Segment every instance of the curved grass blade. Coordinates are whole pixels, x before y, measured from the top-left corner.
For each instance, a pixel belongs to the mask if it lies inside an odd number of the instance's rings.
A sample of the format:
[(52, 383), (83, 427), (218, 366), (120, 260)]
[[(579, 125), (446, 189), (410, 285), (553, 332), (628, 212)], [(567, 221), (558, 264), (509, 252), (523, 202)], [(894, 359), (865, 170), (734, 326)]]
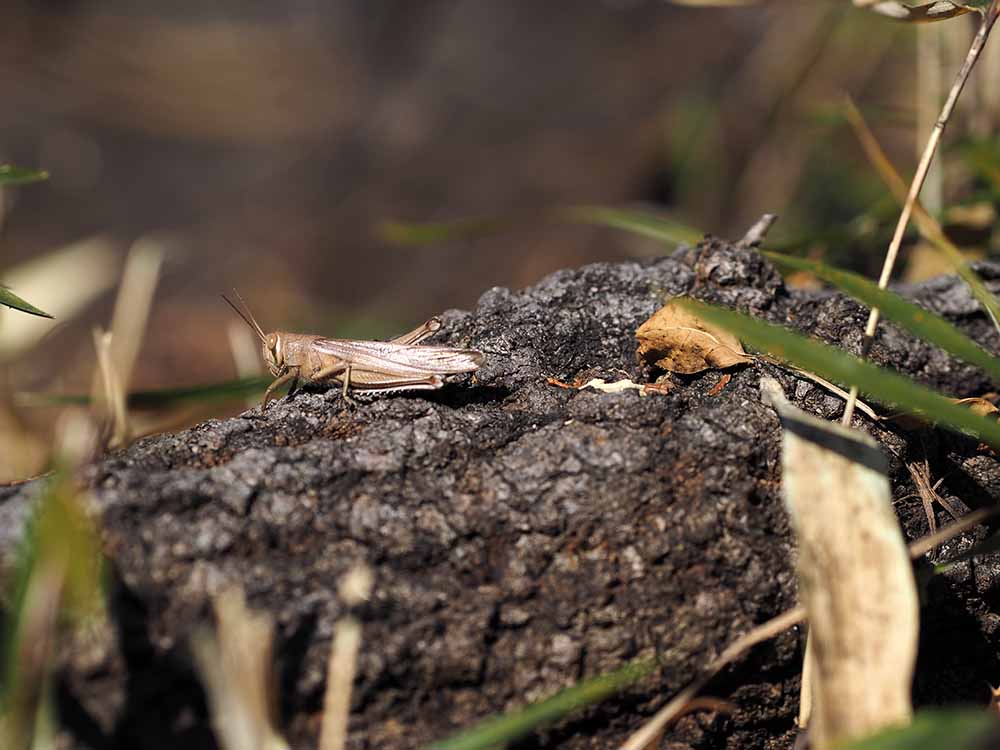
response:
[(46, 180), (49, 176), (48, 172), (41, 170), (32, 170), (16, 167), (12, 165), (0, 165), (0, 186), (7, 185), (16, 185), (27, 184)]
[(690, 299), (683, 299), (676, 302), (705, 321), (729, 330), (746, 344), (835, 382), (856, 387), (873, 399), (959, 431), (973, 435), (995, 447), (1000, 447), (1000, 423), (978, 415), (943, 396), (904, 377), (876, 366), (838, 349), (776, 325), (764, 322), (743, 314), (720, 308)]
[[(273, 378), (261, 376), (254, 376), (216, 383), (182, 388), (139, 391), (128, 394), (127, 401), (128, 408), (141, 409), (158, 409), (187, 404), (234, 400), (264, 391)], [(22, 392), (15, 395), (18, 405), (29, 407), (39, 407), (69, 405), (86, 405), (90, 403), (90, 396), (83, 395)]]
[(599, 206), (578, 206), (564, 209), (560, 212), (564, 219), (571, 222), (589, 224), (619, 229), (674, 245), (695, 244), (705, 238), (703, 233), (678, 221), (650, 212), (631, 209), (621, 209)]
[[(970, 266), (959, 248), (947, 237), (938, 221), (929, 214), (917, 199), (913, 205), (913, 219), (921, 235), (939, 250), (969, 287), (973, 295), (988, 313), (996, 328), (1000, 331), (1000, 300), (990, 292), (978, 275)], [(868, 159), (899, 204), (905, 204), (907, 193), (907, 185), (891, 162), (865, 121), (860, 111), (851, 99), (845, 101), (845, 113)]]
[(814, 261), (769, 251), (761, 251), (765, 256), (780, 267), (809, 272), (834, 286), (867, 306), (880, 309), (883, 315), (920, 338), (935, 344), (956, 357), (981, 368), (1000, 383), (1000, 360), (986, 351), (942, 317), (919, 306), (888, 290), (883, 289), (863, 276)]
[(616, 671), (585, 680), (556, 694), (549, 698), (519, 711), (486, 719), (477, 726), (429, 746), (426, 750), (486, 750), (505, 746), (525, 736), (536, 729), (552, 724), (573, 712), (600, 702), (651, 673), (658, 666), (655, 658), (631, 663)]
[(263, 392), (273, 379), (265, 376), (253, 376), (211, 384), (193, 386), (185, 388), (138, 391), (128, 395), (127, 402), (130, 408), (164, 408), (182, 404), (201, 403), (242, 398), (252, 394)]
[(0, 304), (29, 314), (52, 319), (52, 315), (32, 305), (12, 292), (6, 287), (0, 286)]
[(527, 222), (541, 223), (562, 222), (594, 225), (619, 229), (674, 245), (694, 244), (702, 240), (703, 233), (678, 221), (647, 211), (588, 205), (552, 209), (530, 217), (493, 217), (471, 218), (442, 222), (414, 223), (391, 221), (383, 222), (378, 229), (379, 237), (388, 242), (400, 245), (421, 245), (483, 237), (504, 231)]
[(838, 745), (836, 750), (943, 750), (977, 750), (988, 747), (993, 747), (998, 733), (996, 717), (986, 710), (927, 711), (918, 713), (909, 726), (883, 731), (871, 737)]
[(48, 479), (44, 492), (35, 506), (12, 569), (6, 599), (9, 615), (0, 627), (0, 747), (39, 747), (39, 724), (52, 710), (51, 676), (56, 667), (56, 655), (64, 624), (80, 624), (100, 614), (103, 602), (105, 568), (97, 530), (86, 513), (71, 473), (61, 467)]

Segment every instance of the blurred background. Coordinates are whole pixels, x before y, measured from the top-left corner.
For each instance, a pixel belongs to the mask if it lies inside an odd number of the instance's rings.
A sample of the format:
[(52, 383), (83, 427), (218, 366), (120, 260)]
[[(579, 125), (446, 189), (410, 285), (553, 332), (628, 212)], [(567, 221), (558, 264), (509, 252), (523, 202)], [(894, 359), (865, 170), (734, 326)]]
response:
[[(236, 320), (218, 295), (236, 286), (267, 328), (374, 338), (401, 332), (445, 307), (470, 307), (489, 286), (524, 286), (559, 268), (666, 252), (662, 245), (615, 230), (547, 221), (549, 211), (575, 205), (644, 206), (702, 231), (736, 239), (764, 211), (782, 215), (772, 238), (777, 245), (876, 275), (898, 210), (843, 119), (843, 98), (852, 97), (906, 180), (976, 26), (972, 16), (917, 28), (855, 9), (848, 0), (790, 0), (726, 7), (689, 7), (660, 0), (558, 0), (534, 1), (235, 0), (11, 0), (0, 10), (0, 162), (49, 171), (48, 181), (4, 190), (0, 198), (0, 282), (56, 317), (55, 325), (4, 310), (0, 318), (0, 350), (8, 422), (33, 424), (46, 418), (9, 397), (20, 392), (87, 393), (96, 367), (92, 328), (110, 324), (125, 255), (138, 246), (163, 260), (129, 385), (132, 389), (176, 387), (231, 379), (258, 359), (230, 330)], [(948, 134), (944, 158), (924, 197), (933, 212), (956, 211), (950, 220), (972, 253), (989, 253), (1000, 163), (994, 152), (1000, 44), (995, 40)], [(390, 222), (434, 222), (499, 216), (503, 230), (488, 235), (441, 232), (424, 245), (400, 244)], [(915, 248), (901, 272), (917, 279), (939, 269), (919, 265)]]

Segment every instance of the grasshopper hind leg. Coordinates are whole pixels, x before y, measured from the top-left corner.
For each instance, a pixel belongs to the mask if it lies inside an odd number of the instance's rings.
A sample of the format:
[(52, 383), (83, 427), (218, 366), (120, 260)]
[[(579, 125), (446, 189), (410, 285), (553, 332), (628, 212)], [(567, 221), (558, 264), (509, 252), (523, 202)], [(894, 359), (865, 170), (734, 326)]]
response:
[(350, 396), (349, 393), (350, 382), (352, 369), (350, 364), (347, 364), (342, 377), (343, 383), (341, 397), (350, 407), (355, 408), (359, 405), (359, 402)]
[(441, 329), (442, 325), (440, 318), (436, 317), (432, 317), (410, 332), (389, 340), (393, 343), (407, 345), (416, 345), (423, 341)]
[(413, 391), (439, 390), (445, 384), (445, 380), (441, 375), (435, 374), (424, 378), (417, 378), (405, 381), (399, 381), (391, 385), (386, 385), (361, 388), (355, 387), (354, 392), (357, 397), (364, 397), (368, 399), (373, 399), (380, 395), (395, 393), (403, 393)]
[(352, 406), (356, 406), (357, 402), (347, 394), (350, 386), (351, 364), (344, 362), (339, 362), (316, 373), (311, 379), (316, 382), (323, 382), (335, 377), (341, 377), (343, 381), (343, 385), (341, 394), (346, 403)]

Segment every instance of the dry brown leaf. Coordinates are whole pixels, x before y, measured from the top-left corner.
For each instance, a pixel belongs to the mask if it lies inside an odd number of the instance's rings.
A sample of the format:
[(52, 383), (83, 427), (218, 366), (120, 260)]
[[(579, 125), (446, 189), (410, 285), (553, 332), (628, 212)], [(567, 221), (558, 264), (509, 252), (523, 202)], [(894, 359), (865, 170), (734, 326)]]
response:
[(582, 379), (578, 379), (572, 383), (568, 383), (552, 377), (547, 378), (547, 382), (551, 385), (565, 389), (578, 389), (584, 386)]
[[(971, 397), (960, 399), (950, 399), (954, 404), (965, 406), (971, 411), (979, 416), (988, 417), (1000, 420), (1000, 409), (989, 399), (982, 397)], [(892, 423), (897, 427), (906, 431), (914, 431), (926, 427), (929, 422), (919, 416), (905, 413), (898, 413), (884, 418)]]
[(637, 352), (638, 356), (667, 371), (683, 374), (693, 374), (712, 368), (723, 369), (751, 361), (737, 338), (724, 330), (703, 321), (696, 316), (680, 308), (675, 301), (671, 301), (640, 326), (636, 333), (639, 344)]
[(670, 392), (674, 386), (670, 381), (659, 381), (658, 382), (645, 384), (643, 391), (644, 394), (654, 393), (665, 394)]
[(808, 271), (796, 271), (788, 274), (784, 277), (786, 286), (796, 289), (807, 290), (819, 290), (824, 288), (823, 282), (814, 274)]
[(979, 416), (986, 417), (990, 416), (996, 419), (1000, 418), (1000, 410), (990, 401), (981, 397), (968, 398), (958, 399), (953, 402), (959, 405), (966, 406), (975, 414)]

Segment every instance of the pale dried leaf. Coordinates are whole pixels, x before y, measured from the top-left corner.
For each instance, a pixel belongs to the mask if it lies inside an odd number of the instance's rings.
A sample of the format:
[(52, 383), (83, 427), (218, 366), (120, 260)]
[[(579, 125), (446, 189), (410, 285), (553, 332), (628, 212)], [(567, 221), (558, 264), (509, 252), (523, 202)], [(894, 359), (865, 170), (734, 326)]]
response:
[(572, 383), (566, 383), (554, 378), (547, 378), (550, 384), (561, 388), (581, 390), (589, 388), (605, 393), (612, 394), (622, 393), (631, 390), (638, 390), (643, 397), (652, 393), (666, 394), (674, 387), (668, 382), (662, 382), (642, 384), (626, 379), (610, 382), (597, 378), (584, 382), (580, 379)]
[(784, 398), (776, 381), (767, 378), (762, 384), (783, 421), (783, 495), (799, 545), (798, 571), (801, 591), (810, 623), (813, 710), (809, 729), (813, 747), (823, 750), (842, 740), (865, 736), (888, 726), (908, 723), (912, 714), (911, 691), (919, 625), (918, 599), (909, 556), (892, 505), (885, 458), (876, 443), (864, 433), (820, 420), (793, 407)]
[(637, 353), (642, 358), (667, 371), (683, 374), (693, 374), (709, 369), (723, 369), (752, 361), (737, 338), (726, 331), (703, 321), (671, 301), (640, 326), (636, 333), (639, 344)]
[(579, 389), (590, 388), (605, 393), (622, 393), (631, 390), (637, 390), (644, 394), (645, 388), (644, 384), (638, 384), (628, 379), (610, 382), (595, 378), (582, 385)]

